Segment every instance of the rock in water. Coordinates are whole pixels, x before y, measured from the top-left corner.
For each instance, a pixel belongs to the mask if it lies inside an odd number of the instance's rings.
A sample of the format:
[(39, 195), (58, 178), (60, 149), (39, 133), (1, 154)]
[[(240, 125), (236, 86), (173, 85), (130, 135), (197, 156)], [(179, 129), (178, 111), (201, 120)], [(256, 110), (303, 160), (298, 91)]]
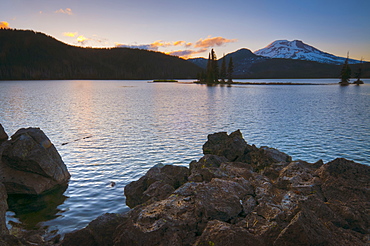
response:
[(56, 149), (44, 132), (38, 128), (19, 129), (10, 139), (1, 146), (0, 153), (2, 156), (0, 164), (0, 180), (5, 186), (8, 194), (40, 194), (45, 191), (53, 189), (56, 185), (62, 185), (68, 182), (70, 175), (65, 165)]

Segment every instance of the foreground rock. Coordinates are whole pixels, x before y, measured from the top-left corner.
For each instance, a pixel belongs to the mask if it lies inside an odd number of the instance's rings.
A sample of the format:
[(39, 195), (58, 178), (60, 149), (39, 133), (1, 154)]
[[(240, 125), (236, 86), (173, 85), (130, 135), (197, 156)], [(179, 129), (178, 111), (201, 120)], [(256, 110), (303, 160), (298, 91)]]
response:
[(128, 196), (128, 204), (135, 207), (124, 215), (105, 214), (92, 222), (85, 228), (67, 235), (61, 245), (258, 245), (370, 245), (370, 167), (355, 163), (345, 159), (336, 159), (326, 164), (321, 161), (310, 163), (302, 161), (292, 161), (291, 157), (275, 149), (264, 147), (258, 148), (245, 142), (240, 132), (236, 130), (233, 134), (219, 133), (210, 135), (203, 149), (205, 155), (198, 161), (190, 162), (189, 177), (184, 177), (185, 169), (181, 168), (181, 175), (176, 178), (169, 178), (160, 171), (179, 167), (166, 166), (152, 169), (140, 180), (132, 183), (125, 191)]
[(12, 135), (10, 140), (3, 143), (0, 148), (0, 180), (5, 186), (8, 194), (40, 194), (57, 186), (66, 184), (70, 177), (68, 170), (54, 146), (44, 133), (38, 128), (19, 129), (13, 136)]

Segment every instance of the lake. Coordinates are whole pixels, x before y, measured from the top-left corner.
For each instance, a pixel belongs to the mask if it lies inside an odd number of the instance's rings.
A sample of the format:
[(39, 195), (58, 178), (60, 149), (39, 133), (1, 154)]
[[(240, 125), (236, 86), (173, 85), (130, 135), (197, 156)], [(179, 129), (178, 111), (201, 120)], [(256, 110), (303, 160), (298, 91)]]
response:
[[(253, 85), (209, 86), (193, 84), (180, 80), (181, 83), (147, 83), (147, 81), (98, 81), (82, 80), (60, 81), (0, 81), (0, 122), (10, 136), (21, 128), (40, 127), (55, 145), (72, 175), (68, 188), (62, 195), (48, 197), (41, 201), (21, 201), (20, 206), (7, 212), (8, 227), (42, 228), (62, 234), (85, 226), (99, 215), (108, 212), (123, 212), (128, 210), (123, 193), (124, 187), (130, 182), (138, 179), (151, 167), (157, 164), (170, 164), (187, 166), (193, 160), (199, 159), (202, 155), (202, 145), (206, 142), (208, 134), (221, 131), (231, 132), (240, 129), (246, 141), (251, 144), (276, 148), (292, 156), (294, 160), (300, 159), (310, 162), (315, 162), (321, 159), (326, 162), (338, 157), (343, 157), (370, 166), (370, 79), (365, 79), (365, 85), (338, 86), (338, 79), (325, 79), (291, 80), (236, 80), (244, 82), (292, 82), (320, 84), (321, 85)], [(42, 204), (32, 209), (28, 209), (38, 202)]]

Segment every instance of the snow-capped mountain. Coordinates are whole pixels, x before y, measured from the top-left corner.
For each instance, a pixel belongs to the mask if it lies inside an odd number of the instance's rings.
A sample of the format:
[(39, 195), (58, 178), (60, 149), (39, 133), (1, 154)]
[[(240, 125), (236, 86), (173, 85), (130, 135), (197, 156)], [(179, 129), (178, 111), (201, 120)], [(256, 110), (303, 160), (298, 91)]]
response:
[[(278, 40), (273, 42), (264, 48), (258, 50), (254, 52), (254, 54), (267, 57), (274, 58), (281, 58), (302, 60), (315, 61), (321, 63), (334, 64), (339, 65), (345, 62), (346, 58), (336, 56), (319, 50), (312, 46), (306, 44), (299, 40), (290, 41), (286, 40)], [(351, 59), (349, 59), (348, 62), (350, 64), (360, 63), (362, 61)]]

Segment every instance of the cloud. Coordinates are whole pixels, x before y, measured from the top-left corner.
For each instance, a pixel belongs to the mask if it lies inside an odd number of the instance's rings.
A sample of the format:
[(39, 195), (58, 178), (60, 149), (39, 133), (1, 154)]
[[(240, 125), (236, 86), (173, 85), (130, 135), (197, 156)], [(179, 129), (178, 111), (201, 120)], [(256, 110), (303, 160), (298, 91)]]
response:
[(206, 48), (218, 46), (221, 46), (227, 43), (235, 42), (238, 40), (236, 39), (228, 39), (221, 37), (214, 37), (212, 38), (211, 37), (204, 39), (200, 39), (195, 43), (194, 47), (197, 48)]
[(92, 40), (88, 38), (87, 38), (82, 35), (81, 35), (77, 37), (77, 42), (83, 45), (85, 45), (87, 41)]
[(117, 43), (115, 44), (117, 48), (126, 48), (139, 49), (148, 50), (157, 51), (158, 49), (158, 47), (154, 46), (152, 46), (152, 44), (133, 45), (121, 44)]
[(78, 35), (78, 33), (76, 32), (65, 32), (64, 31), (63, 36), (72, 37), (74, 37)]
[(73, 15), (73, 13), (71, 9), (69, 8), (65, 8), (67, 9), (60, 9), (55, 11), (55, 13), (60, 13), (69, 15)]
[(9, 24), (8, 22), (4, 21), (0, 21), (0, 29), (10, 29)]
[(165, 41), (159, 40), (149, 44), (131, 45), (125, 44), (121, 44), (117, 43), (115, 44), (117, 48), (132, 48), (157, 51), (160, 47), (164, 48), (174, 46), (182, 46), (189, 47), (193, 44), (192, 43), (188, 43), (185, 41), (163, 42)]
[(195, 50), (180, 50), (168, 52), (167, 54), (174, 56), (178, 56), (184, 58), (189, 58), (196, 54), (202, 53), (207, 51), (207, 48), (201, 48), (203, 49)]
[[(167, 42), (160, 40), (154, 42), (150, 44), (138, 44), (132, 45), (115, 43), (117, 48), (135, 48), (140, 49), (158, 51), (161, 47), (161, 52), (171, 55), (185, 58), (189, 58), (196, 54), (206, 52), (208, 48), (217, 46), (221, 46), (225, 44), (238, 41), (235, 39), (228, 39), (221, 37), (209, 37), (205, 39), (199, 39), (196, 43), (188, 42), (181, 40), (177, 41)], [(185, 47), (181, 50), (170, 50), (176, 47)]]

